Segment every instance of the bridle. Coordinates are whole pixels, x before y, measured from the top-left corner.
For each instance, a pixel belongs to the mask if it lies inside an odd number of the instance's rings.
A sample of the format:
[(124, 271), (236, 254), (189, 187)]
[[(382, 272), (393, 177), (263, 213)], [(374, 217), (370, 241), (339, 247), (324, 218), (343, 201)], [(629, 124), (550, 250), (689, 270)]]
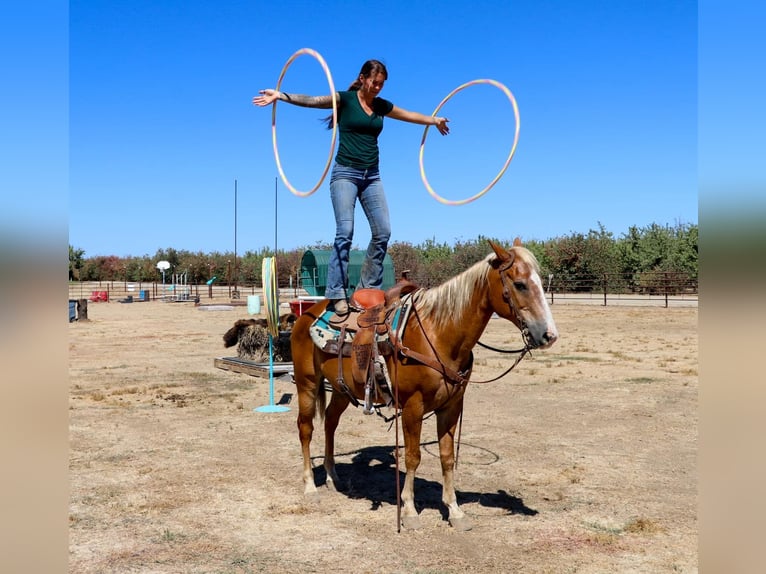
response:
[(513, 265), (515, 261), (515, 255), (510, 251), (510, 257), (501, 263), (498, 267), (498, 271), (503, 288), (502, 295), (504, 300), (508, 305), (511, 315), (516, 317), (520, 323), (519, 327), (524, 345), (521, 349), (499, 349), (485, 344), (477, 340), (477, 344), (484, 348), (501, 353), (509, 353), (518, 354), (518, 356), (511, 366), (506, 369), (503, 373), (489, 380), (477, 381), (470, 381), (476, 384), (483, 384), (493, 382), (503, 377), (516, 367), (526, 354), (530, 352), (533, 347), (530, 342), (528, 328), (521, 314), (517, 312), (516, 308), (513, 302), (511, 291), (512, 285), (507, 273)]
[[(529, 341), (529, 330), (522, 316), (516, 309), (513, 302), (511, 290), (512, 288), (512, 283), (506, 273), (513, 265), (515, 261), (515, 255), (511, 252), (511, 256), (505, 261), (498, 266), (498, 270), (503, 288), (502, 295), (504, 300), (508, 304), (510, 313), (517, 318), (520, 324), (519, 326), (524, 344), (524, 352), (529, 351), (532, 347)], [(498, 351), (501, 352), (522, 352), (520, 351)]]
[(461, 371), (456, 371), (444, 364), (422, 325), (423, 325), (415, 305), (413, 305), (413, 315), (421, 326), (421, 330), (426, 341), (431, 349), (433, 357), (408, 349), (394, 333), (390, 333), (391, 342), (402, 357), (413, 359), (441, 373), (446, 381), (454, 385), (464, 386), (469, 383), (484, 384), (499, 380), (513, 370), (524, 357), (533, 347), (530, 343), (528, 329), (525, 322), (520, 313), (516, 312), (511, 293), (512, 286), (506, 272), (511, 268), (515, 261), (515, 255), (511, 252), (509, 258), (502, 262), (497, 268), (503, 287), (503, 299), (508, 304), (511, 315), (516, 317), (520, 323), (519, 326), (524, 344), (523, 348), (516, 350), (503, 350), (494, 348), (477, 341), (480, 346), (501, 353), (513, 353), (519, 355), (510, 367), (497, 376), (487, 380), (473, 381), (467, 378), (472, 368), (473, 362), (473, 353), (471, 353), (467, 367)]

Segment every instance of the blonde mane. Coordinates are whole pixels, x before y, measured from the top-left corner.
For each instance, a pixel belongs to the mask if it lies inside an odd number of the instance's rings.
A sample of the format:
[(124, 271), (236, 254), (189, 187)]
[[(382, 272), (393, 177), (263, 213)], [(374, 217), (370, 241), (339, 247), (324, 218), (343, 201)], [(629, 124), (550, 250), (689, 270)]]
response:
[[(463, 314), (477, 290), (485, 289), (488, 283), (487, 277), (491, 267), (490, 263), (497, 257), (493, 252), (460, 274), (455, 276), (438, 286), (418, 292), (415, 301), (415, 305), (421, 316), (430, 318), (438, 327), (451, 323), (459, 323), (463, 318)], [(524, 247), (515, 246), (511, 248), (519, 258), (529, 264), (535, 272), (539, 274), (539, 265), (533, 253)]]

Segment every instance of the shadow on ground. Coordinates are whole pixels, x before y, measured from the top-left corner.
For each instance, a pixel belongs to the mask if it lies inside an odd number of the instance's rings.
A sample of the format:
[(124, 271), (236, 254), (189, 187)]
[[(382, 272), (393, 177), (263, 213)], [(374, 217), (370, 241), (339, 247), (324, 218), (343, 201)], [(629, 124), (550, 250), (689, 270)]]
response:
[[(369, 446), (353, 452), (336, 454), (336, 469), (340, 482), (338, 487), (343, 494), (353, 499), (368, 499), (372, 510), (376, 510), (383, 504), (397, 505), (394, 446)], [(502, 489), (492, 493), (482, 493), (457, 490), (456, 493), (459, 504), (477, 503), (484, 507), (503, 510), (508, 514), (535, 516), (539, 511), (527, 507), (521, 498), (511, 495)], [(447, 511), (441, 501), (442, 483), (415, 477), (415, 501), (417, 512), (427, 509), (438, 509), (446, 521)], [(326, 474), (321, 457), (315, 457), (314, 478), (317, 487), (326, 484)], [(400, 488), (404, 485), (405, 472), (399, 471)], [(432, 443), (421, 443), (421, 447), (436, 444)], [(351, 457), (350, 463), (342, 460), (347, 457)], [(404, 465), (403, 459), (399, 464)]]

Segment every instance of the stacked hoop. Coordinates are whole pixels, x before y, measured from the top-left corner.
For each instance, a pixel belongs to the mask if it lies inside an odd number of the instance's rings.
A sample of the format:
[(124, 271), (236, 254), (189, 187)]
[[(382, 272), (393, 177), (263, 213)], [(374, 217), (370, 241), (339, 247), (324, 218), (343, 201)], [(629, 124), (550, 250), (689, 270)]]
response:
[(264, 295), (264, 304), (267, 317), (267, 328), (271, 337), (278, 338), (279, 334), (279, 306), (277, 290), (277, 282), (275, 258), (265, 257), (262, 262), (262, 272)]

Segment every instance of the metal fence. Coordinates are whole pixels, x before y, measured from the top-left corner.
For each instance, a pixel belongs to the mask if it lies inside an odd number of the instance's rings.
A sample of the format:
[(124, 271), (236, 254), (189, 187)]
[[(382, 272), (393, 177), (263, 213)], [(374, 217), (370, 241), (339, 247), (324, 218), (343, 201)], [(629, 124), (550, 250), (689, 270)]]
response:
[[(544, 278), (546, 293), (551, 304), (568, 304), (658, 306), (696, 306), (698, 302), (698, 280), (677, 273), (652, 272), (633, 275), (610, 274), (583, 276), (557, 277), (553, 275)], [(69, 282), (69, 300), (88, 299), (95, 302), (144, 301), (184, 301), (213, 302), (247, 300), (247, 295), (256, 294), (262, 295), (262, 287), (253, 283), (236, 285), (218, 284), (198, 284), (114, 281)], [(280, 299), (295, 299), (308, 296), (308, 292), (292, 281), (287, 285), (279, 285)]]
[(559, 302), (582, 303), (608, 305), (659, 305), (664, 307), (697, 305), (699, 296), (698, 291), (698, 280), (685, 274), (676, 272), (644, 272), (635, 274), (605, 274), (597, 275), (557, 277), (553, 275), (548, 276), (546, 290), (552, 304)]

